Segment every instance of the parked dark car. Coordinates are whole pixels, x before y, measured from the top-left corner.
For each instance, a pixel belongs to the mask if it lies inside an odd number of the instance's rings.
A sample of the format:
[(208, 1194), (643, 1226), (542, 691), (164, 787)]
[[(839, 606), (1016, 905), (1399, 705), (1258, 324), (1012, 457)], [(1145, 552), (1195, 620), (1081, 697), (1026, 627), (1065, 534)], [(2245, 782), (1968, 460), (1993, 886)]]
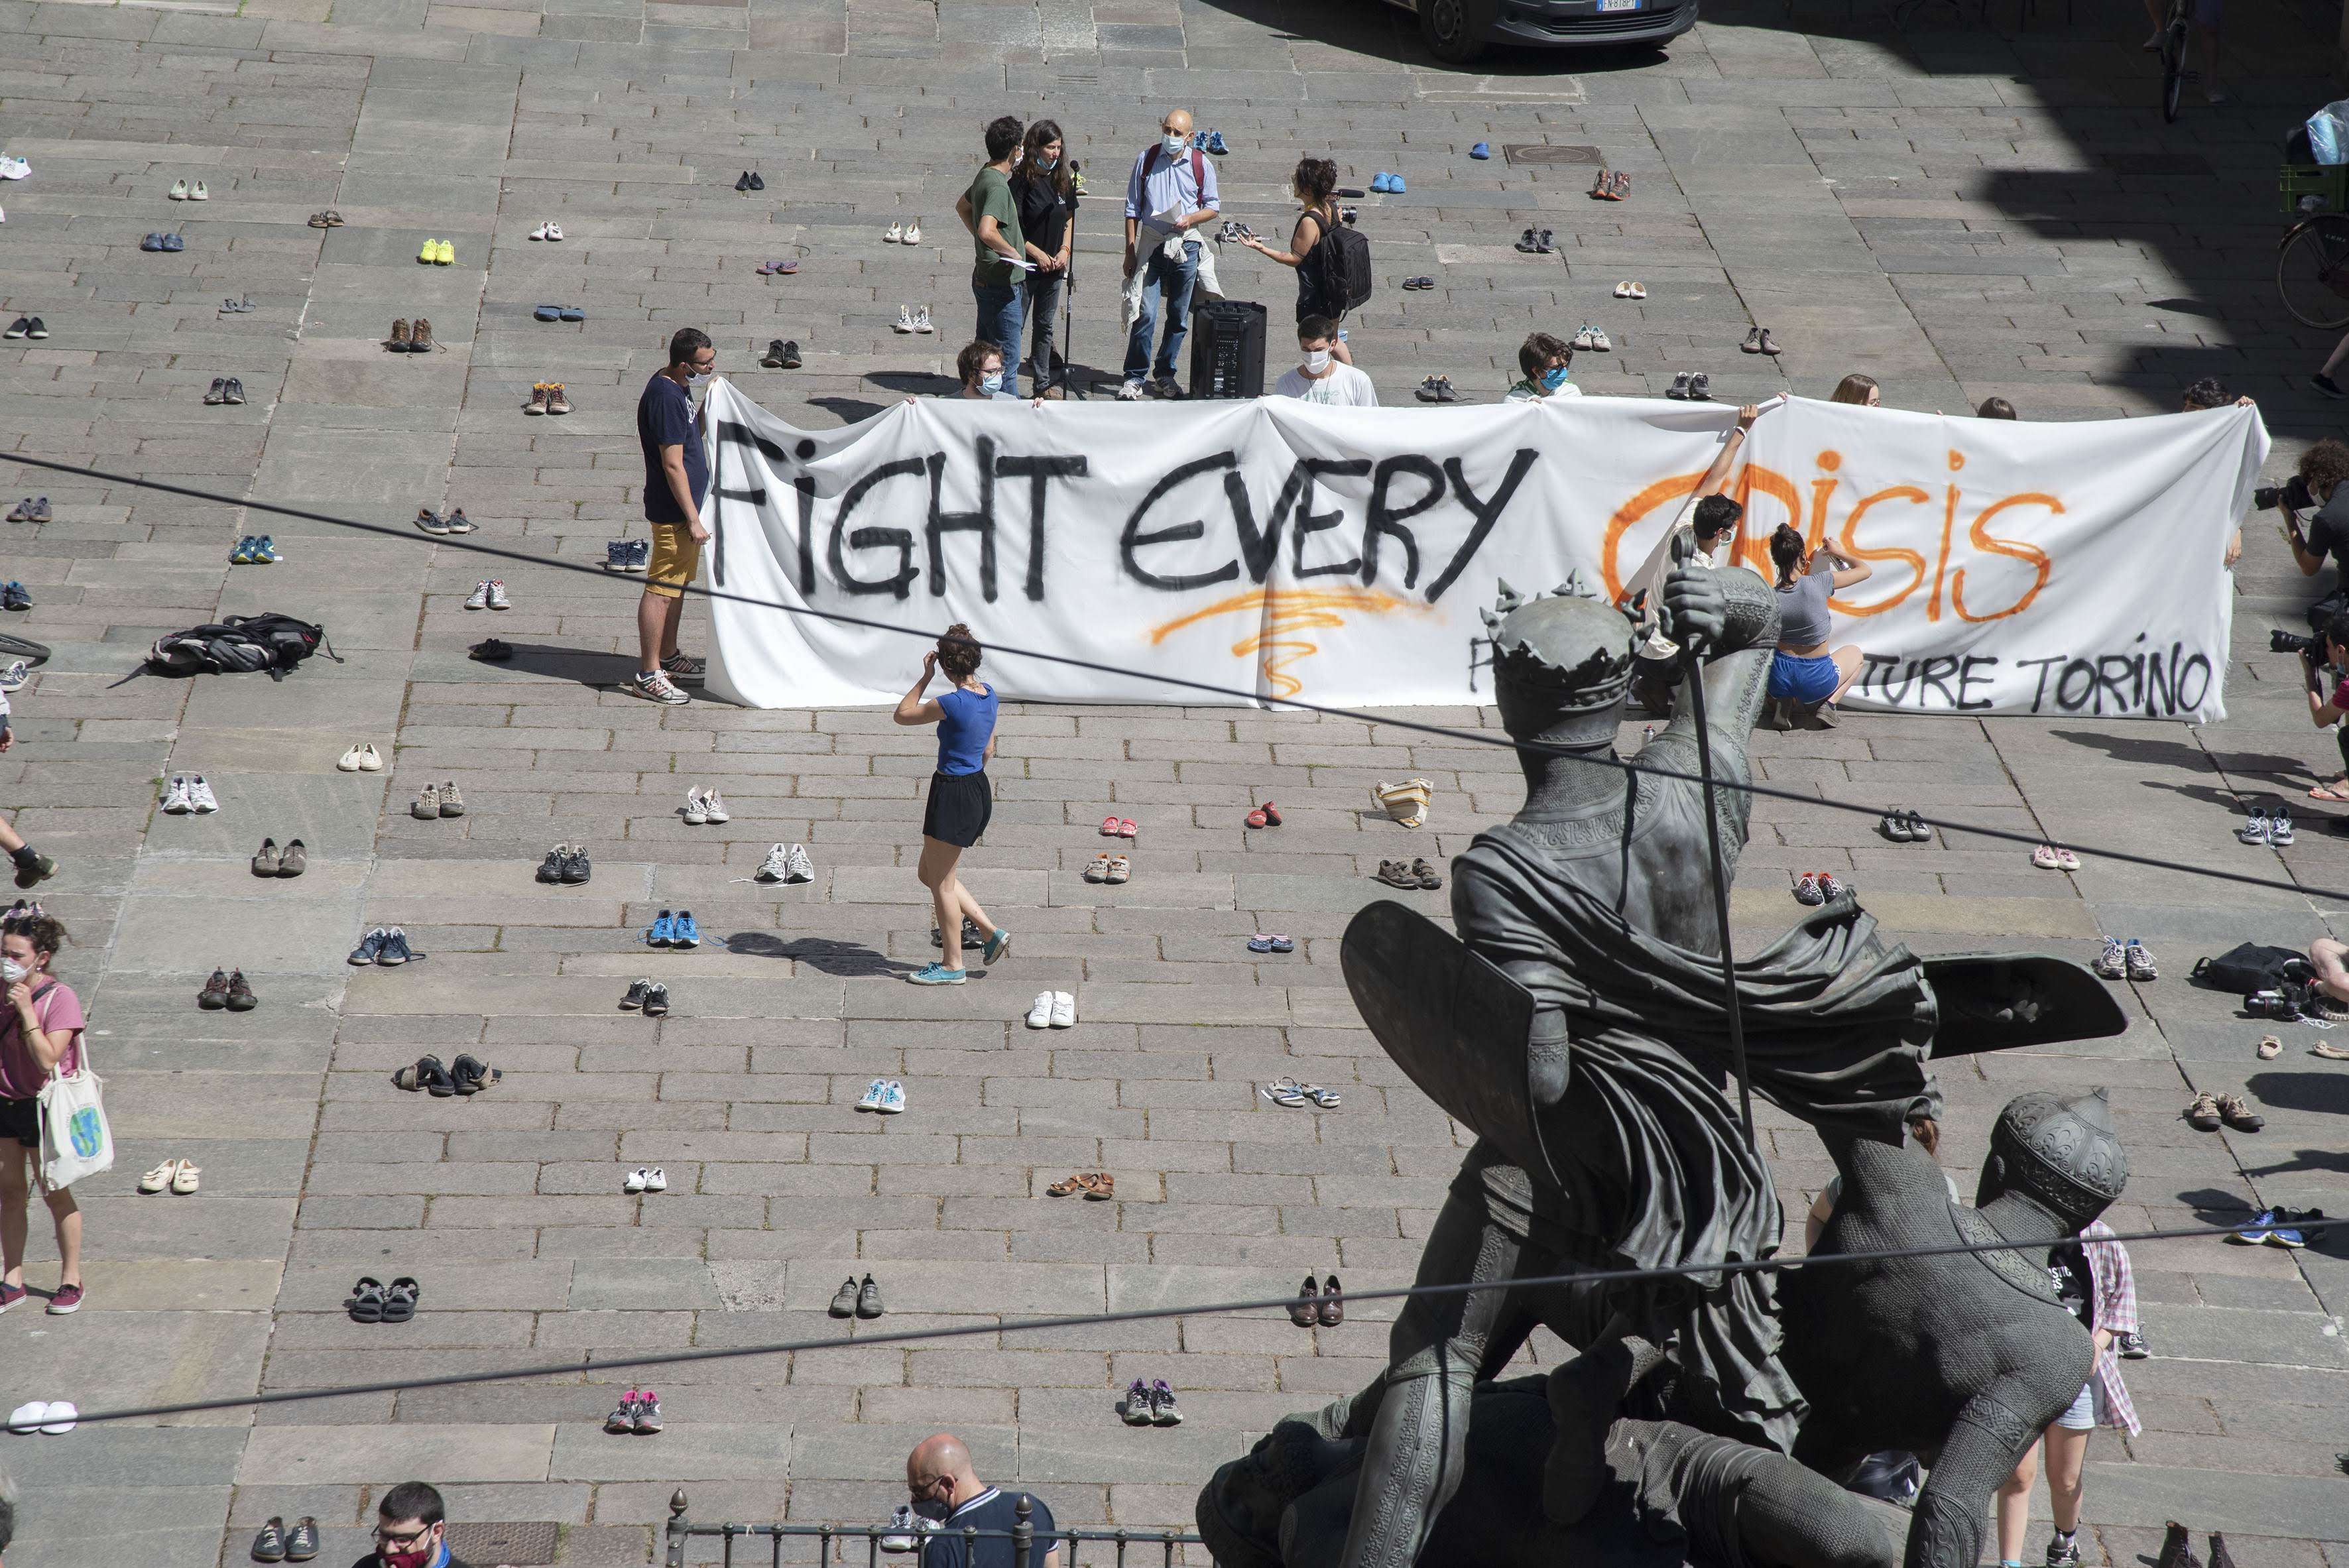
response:
[(1698, 19), (1699, 0), (1390, 0), (1416, 13), (1421, 33), (1437, 58), (1458, 65), (1475, 60), (1492, 45), (1500, 43), (1552, 47), (1584, 47), (1630, 44), (1661, 45), (1690, 30)]

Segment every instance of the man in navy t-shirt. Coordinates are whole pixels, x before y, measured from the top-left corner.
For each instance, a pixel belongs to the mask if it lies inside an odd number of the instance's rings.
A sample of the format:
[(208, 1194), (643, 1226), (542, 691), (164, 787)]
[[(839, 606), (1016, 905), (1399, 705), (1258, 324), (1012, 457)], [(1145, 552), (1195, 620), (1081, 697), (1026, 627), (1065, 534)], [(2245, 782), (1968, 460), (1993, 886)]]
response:
[(637, 695), (663, 704), (681, 704), (689, 700), (669, 677), (704, 673), (704, 660), (680, 653), (677, 644), (684, 589), (696, 572), (700, 544), (710, 537), (698, 511), (709, 491), (709, 468), (688, 388), (709, 380), (716, 358), (709, 337), (698, 328), (680, 328), (670, 340), (667, 365), (649, 378), (637, 405), (637, 431), (646, 466), (643, 508), (654, 539), (646, 586), (638, 609), (640, 665), (630, 688)]
[[(918, 1568), (1061, 1568), (1058, 1543), (1048, 1537), (1055, 1527), (1052, 1514), (1040, 1498), (986, 1486), (975, 1474), (968, 1449), (955, 1436), (940, 1433), (924, 1440), (907, 1458), (907, 1481), (914, 1512), (937, 1528), (925, 1539)], [(1028, 1498), (1033, 1537), (1026, 1563), (1016, 1563), (1010, 1533), (1018, 1521), (1018, 1501), (1022, 1495)], [(985, 1532), (974, 1542), (967, 1542), (959, 1532), (968, 1528)]]

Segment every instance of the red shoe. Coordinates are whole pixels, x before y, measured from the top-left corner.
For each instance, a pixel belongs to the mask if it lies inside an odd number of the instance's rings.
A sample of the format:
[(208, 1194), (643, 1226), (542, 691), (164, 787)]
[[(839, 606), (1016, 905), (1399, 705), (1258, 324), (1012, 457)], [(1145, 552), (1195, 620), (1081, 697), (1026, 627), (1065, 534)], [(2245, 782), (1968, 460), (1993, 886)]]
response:
[(1117, 836), (1129, 840), (1134, 839), (1137, 831), (1137, 823), (1133, 820), (1128, 819), (1118, 821), (1116, 829)]
[(1119, 835), (1120, 820), (1113, 815), (1103, 819), (1100, 830), (1101, 836), (1115, 837)]
[(1259, 809), (1267, 822), (1271, 826), (1278, 827), (1283, 824), (1283, 818), (1274, 803), (1268, 800)]
[(1250, 811), (1245, 819), (1246, 826), (1251, 829), (1262, 829), (1269, 824), (1270, 820), (1264, 809), (1258, 808)]
[(0, 1284), (0, 1313), (4, 1313), (11, 1307), (25, 1300), (28, 1293), (26, 1286)]

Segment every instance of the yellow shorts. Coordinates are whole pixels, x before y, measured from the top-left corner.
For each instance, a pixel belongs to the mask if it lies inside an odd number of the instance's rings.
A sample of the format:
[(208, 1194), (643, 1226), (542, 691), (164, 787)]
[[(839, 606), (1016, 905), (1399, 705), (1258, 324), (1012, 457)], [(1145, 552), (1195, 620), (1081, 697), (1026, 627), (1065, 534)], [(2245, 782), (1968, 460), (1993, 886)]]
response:
[(682, 598), (684, 586), (693, 578), (698, 567), (700, 545), (686, 525), (651, 524), (652, 543), (645, 590), (654, 595), (674, 599)]

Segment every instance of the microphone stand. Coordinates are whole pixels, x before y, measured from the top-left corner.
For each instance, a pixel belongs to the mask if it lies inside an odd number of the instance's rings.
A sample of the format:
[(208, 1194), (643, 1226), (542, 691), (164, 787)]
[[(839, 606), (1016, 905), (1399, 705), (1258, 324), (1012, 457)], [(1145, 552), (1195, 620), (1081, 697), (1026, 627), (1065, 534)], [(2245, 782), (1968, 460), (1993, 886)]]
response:
[[(1057, 379), (1064, 399), (1084, 400), (1086, 394), (1076, 386), (1073, 377), (1073, 302), (1076, 271), (1074, 235), (1079, 199), (1071, 194), (1067, 239), (1070, 261), (1062, 277), (1063, 317), (1060, 346), (1061, 362)], [(1070, 166), (1072, 181), (1080, 170), (1080, 166), (1072, 160)]]

